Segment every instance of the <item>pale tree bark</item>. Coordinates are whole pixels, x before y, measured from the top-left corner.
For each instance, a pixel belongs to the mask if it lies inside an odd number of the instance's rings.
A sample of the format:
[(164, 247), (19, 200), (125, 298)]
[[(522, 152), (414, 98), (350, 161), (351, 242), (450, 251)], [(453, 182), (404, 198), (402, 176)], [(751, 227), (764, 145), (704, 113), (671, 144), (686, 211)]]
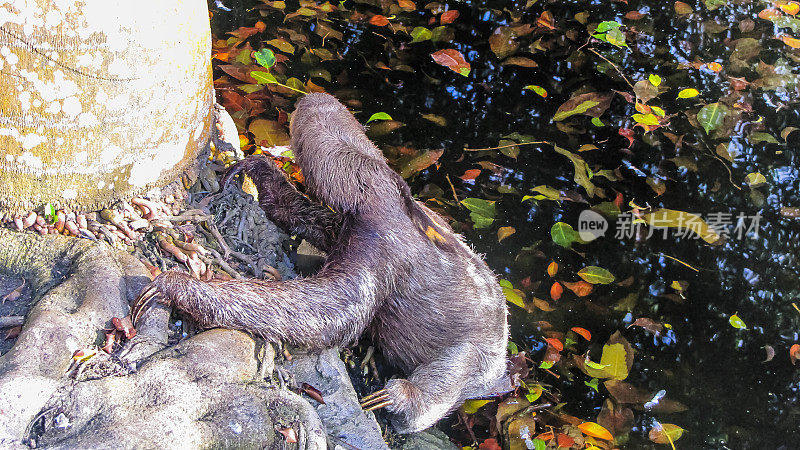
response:
[(120, 198), (128, 198), (176, 179), (197, 161), (197, 156), (209, 141), (212, 119), (213, 92), (210, 61), (210, 30), (205, 0), (185, 0), (138, 2), (126, 0), (0, 0), (0, 211), (19, 214), (48, 203), (77, 210), (97, 210)]

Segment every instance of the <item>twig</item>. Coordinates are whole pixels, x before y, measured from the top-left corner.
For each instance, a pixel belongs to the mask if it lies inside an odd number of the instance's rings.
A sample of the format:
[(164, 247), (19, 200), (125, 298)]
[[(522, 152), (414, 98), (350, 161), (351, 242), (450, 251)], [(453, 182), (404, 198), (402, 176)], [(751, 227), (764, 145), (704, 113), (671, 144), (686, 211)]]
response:
[(460, 200), (458, 199), (457, 194), (455, 190), (454, 186), (450, 179), (449, 174), (446, 174), (446, 179), (448, 182), (451, 188), (452, 192), (453, 195), (457, 205), (460, 204)]
[(619, 68), (618, 66), (603, 56), (593, 49), (592, 48), (588, 48), (588, 50), (607, 62), (613, 66), (628, 85), (633, 89), (633, 85), (627, 78)]
[(547, 141), (535, 141), (533, 142), (529, 142), (509, 144), (501, 146), (484, 148), (479, 148), (475, 149), (471, 148), (464, 148), (464, 151), (483, 151), (496, 150), (511, 147), (527, 145), (533, 145), (544, 144), (553, 145)]

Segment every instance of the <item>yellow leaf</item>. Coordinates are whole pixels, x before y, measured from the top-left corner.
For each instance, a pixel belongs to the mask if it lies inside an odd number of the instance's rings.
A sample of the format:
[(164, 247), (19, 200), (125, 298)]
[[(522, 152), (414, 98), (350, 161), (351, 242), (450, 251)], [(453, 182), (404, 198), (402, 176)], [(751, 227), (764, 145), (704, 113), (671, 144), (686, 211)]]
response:
[(510, 226), (505, 226), (507, 227), (502, 227), (498, 229), (498, 242), (499, 242), (511, 235), (515, 233), (515, 228)]
[(656, 424), (649, 432), (649, 439), (654, 442), (660, 444), (671, 444), (680, 438), (685, 430), (678, 426), (673, 424)]
[(788, 3), (783, 5), (779, 5), (779, 8), (785, 13), (793, 16), (800, 12), (800, 4), (799, 4), (795, 2), (790, 2)]
[(692, 88), (688, 88), (680, 91), (678, 95), (679, 98), (690, 98), (695, 97), (699, 95), (699, 91), (696, 89)]
[(661, 209), (642, 215), (642, 220), (652, 227), (663, 228), (677, 228), (681, 230), (687, 229), (696, 234), (705, 241), (713, 244), (719, 240), (720, 236), (704, 221), (697, 215), (681, 211), (666, 209)]
[(601, 439), (608, 440), (613, 440), (613, 435), (609, 431), (600, 425), (596, 423), (592, 422), (585, 422), (577, 426), (586, 435)]
[(779, 37), (785, 44), (795, 49), (800, 48), (800, 39), (798, 39), (785, 35), (783, 35)]
[(620, 380), (624, 380), (628, 375), (628, 371), (626, 359), (627, 353), (624, 346), (619, 343), (608, 345), (604, 345), (601, 360), (601, 364), (606, 366), (603, 370), (612, 378)]
[(493, 400), (479, 400), (475, 399), (473, 400), (468, 400), (462, 405), (463, 409), (466, 414), (473, 414), (477, 412), (481, 407), (491, 402)]

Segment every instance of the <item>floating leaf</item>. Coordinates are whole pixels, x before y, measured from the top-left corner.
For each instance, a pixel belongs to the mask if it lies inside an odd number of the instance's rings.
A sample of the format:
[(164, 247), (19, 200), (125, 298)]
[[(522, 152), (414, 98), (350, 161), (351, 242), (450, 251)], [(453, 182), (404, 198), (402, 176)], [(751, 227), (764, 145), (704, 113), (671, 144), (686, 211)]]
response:
[(266, 42), (266, 44), (270, 45), (285, 53), (294, 54), (295, 48), (292, 44), (287, 41), (283, 39), (273, 39)]
[(442, 13), (440, 17), (440, 22), (442, 25), (451, 23), (459, 17), (459, 11), (457, 10), (450, 10)]
[(612, 440), (613, 436), (608, 430), (596, 423), (592, 422), (585, 422), (578, 425), (578, 428), (585, 434), (589, 436), (605, 440)]
[(371, 115), (367, 122), (367, 123), (371, 122), (375, 120), (393, 120), (391, 116), (388, 114), (384, 112), (379, 112), (372, 115)]
[(577, 282), (563, 282), (564, 285), (579, 297), (583, 297), (587, 296), (591, 293), (593, 289), (593, 285), (585, 281), (582, 280)]
[(613, 29), (619, 28), (623, 25), (615, 21), (605, 21), (598, 24), (595, 30), (596, 33), (604, 33)]
[(429, 29), (420, 26), (413, 29), (410, 34), (413, 38), (411, 43), (415, 43), (420, 42), (431, 39), (432, 35), (431, 31)]
[(262, 66), (266, 68), (270, 68), (275, 64), (276, 60), (275, 54), (271, 49), (264, 48), (253, 54), (255, 58), (257, 63)]
[(661, 77), (657, 75), (653, 74), (650, 74), (648, 78), (649, 82), (654, 85), (652, 86), (658, 87), (661, 83)]
[(592, 284), (608, 284), (613, 282), (615, 278), (608, 270), (595, 266), (587, 266), (580, 270), (577, 274), (585, 281)]
[(674, 424), (658, 424), (649, 431), (648, 437), (652, 442), (660, 444), (672, 444), (682, 436), (684, 429)]
[(471, 68), (470, 64), (465, 60), (463, 56), (459, 51), (452, 49), (445, 49), (432, 53), (431, 56), (435, 62), (446, 67), (447, 67), (463, 76), (468, 76), (470, 72)]
[(635, 114), (631, 117), (638, 123), (644, 125), (652, 125), (656, 126), (660, 123), (658, 119), (654, 114), (650, 113), (651, 114)]
[(574, 181), (586, 189), (587, 193), (590, 197), (594, 197), (596, 193), (597, 188), (591, 181), (592, 176), (591, 171), (586, 162), (580, 156), (554, 145), (554, 149), (556, 152), (568, 157), (573, 164), (575, 172)]
[(534, 91), (537, 94), (544, 98), (546, 98), (548, 94), (546, 90), (543, 88), (537, 85), (529, 85), (525, 87), (525, 89)]
[(560, 121), (577, 114), (585, 114), (594, 117), (598, 117), (604, 113), (609, 107), (613, 94), (609, 93), (603, 93), (592, 92), (574, 96), (560, 106), (553, 117), (552, 121)]
[(249, 75), (260, 84), (278, 83), (278, 82), (274, 75), (267, 72), (259, 71), (252, 71)]
[(691, 98), (695, 97), (699, 95), (699, 91), (696, 89), (692, 88), (688, 88), (680, 91), (678, 95), (679, 98)]
[(729, 321), (730, 325), (738, 329), (746, 329), (747, 327), (743, 320), (736, 314), (735, 314), (731, 316), (730, 315)]
[(703, 128), (707, 134), (721, 126), (725, 118), (730, 113), (730, 109), (725, 103), (717, 102), (704, 106), (697, 114), (697, 121)]
[(677, 228), (680, 230), (689, 230), (696, 234), (705, 241), (713, 244), (719, 240), (720, 236), (704, 221), (697, 215), (681, 211), (666, 209), (661, 209), (641, 215), (643, 221), (652, 227), (659, 228)]
[(559, 266), (556, 262), (552, 262), (548, 265), (547, 269), (547, 273), (550, 277), (554, 277), (557, 274)]
[(572, 331), (581, 336), (588, 341), (591, 341), (591, 333), (587, 330), (585, 328), (577, 327), (572, 327), (571, 330)]
[(800, 344), (794, 344), (790, 347), (789, 352), (790, 361), (791, 361), (794, 366), (799, 358), (800, 360)]
[(751, 187), (755, 188), (767, 184), (767, 180), (766, 180), (765, 176), (759, 173), (749, 173), (745, 178), (745, 182)]
[(529, 58), (513, 56), (506, 59), (502, 62), (502, 65), (513, 65), (523, 67), (534, 68), (539, 66), (536, 62)]
[(721, 71), (723, 67), (720, 63), (716, 62), (710, 62), (705, 65), (708, 69), (716, 73)]
[(560, 340), (553, 338), (546, 338), (545, 341), (554, 349), (559, 352), (563, 351), (564, 346), (562, 342)]
[(369, 23), (376, 26), (382, 27), (388, 25), (389, 25), (389, 21), (385, 16), (381, 15), (375, 15), (370, 18)]
[(510, 226), (505, 226), (507, 227), (502, 227), (498, 229), (498, 242), (499, 242), (512, 235), (516, 232), (515, 228)]
[(485, 228), (490, 226), (494, 221), (496, 213), (495, 201), (489, 201), (484, 199), (474, 198), (466, 198), (460, 202), (470, 211), (470, 217), (473, 221), (473, 226), (476, 228)]
[(513, 288), (513, 285), (509, 281), (505, 280), (500, 280), (499, 283), (507, 301), (521, 308), (525, 309), (525, 306), (521, 292)]
[(550, 295), (551, 299), (556, 300), (556, 301), (560, 299), (563, 293), (563, 287), (560, 283), (556, 282), (554, 282), (551, 287), (550, 291)]
[(748, 141), (752, 144), (757, 144), (763, 142), (771, 143), (776, 144), (780, 144), (775, 137), (768, 133), (764, 132), (752, 132), (748, 137)]
[(674, 6), (675, 12), (679, 15), (684, 15), (691, 14), (693, 11), (692, 7), (686, 3), (685, 3), (681, 1), (675, 1)]
[(254, 136), (256, 144), (266, 147), (271, 147), (289, 145), (290, 139), (283, 126), (276, 121), (263, 119), (256, 119), (250, 123), (248, 129)]
[(599, 118), (595, 117), (596, 118), (592, 118), (591, 123), (596, 126), (599, 127), (604, 127), (605, 125)]
[(464, 413), (469, 414), (474, 414), (483, 406), (487, 404), (492, 402), (494, 400), (486, 400), (472, 399), (464, 402), (463, 409)]
[(412, 11), (416, 10), (416, 4), (411, 0), (398, 0), (398, 5), (403, 9), (407, 11)]
[(788, 2), (790, 3), (778, 5), (780, 6), (778, 7), (785, 13), (793, 16), (800, 12), (800, 6), (798, 3), (794, 2)]
[(571, 225), (561, 222), (556, 222), (551, 228), (551, 235), (553, 242), (563, 247), (568, 248), (571, 246), (573, 242), (581, 242), (579, 235), (573, 228)]

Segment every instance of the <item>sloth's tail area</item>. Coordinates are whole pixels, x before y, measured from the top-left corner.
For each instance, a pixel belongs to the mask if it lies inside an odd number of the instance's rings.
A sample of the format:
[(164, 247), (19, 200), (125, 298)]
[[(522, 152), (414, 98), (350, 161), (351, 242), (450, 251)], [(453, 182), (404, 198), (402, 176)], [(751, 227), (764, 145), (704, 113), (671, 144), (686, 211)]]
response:
[(224, 191), (236, 175), (242, 172), (248, 173), (256, 166), (267, 162), (264, 156), (251, 156), (237, 162), (230, 166), (220, 180), (220, 187), (217, 193)]
[(456, 251), (456, 237), (445, 221), (435, 213), (422, 205), (414, 199), (407, 184), (399, 174), (392, 172), (401, 195), (407, 213), (418, 230), (440, 249), (444, 251), (451, 252)]

